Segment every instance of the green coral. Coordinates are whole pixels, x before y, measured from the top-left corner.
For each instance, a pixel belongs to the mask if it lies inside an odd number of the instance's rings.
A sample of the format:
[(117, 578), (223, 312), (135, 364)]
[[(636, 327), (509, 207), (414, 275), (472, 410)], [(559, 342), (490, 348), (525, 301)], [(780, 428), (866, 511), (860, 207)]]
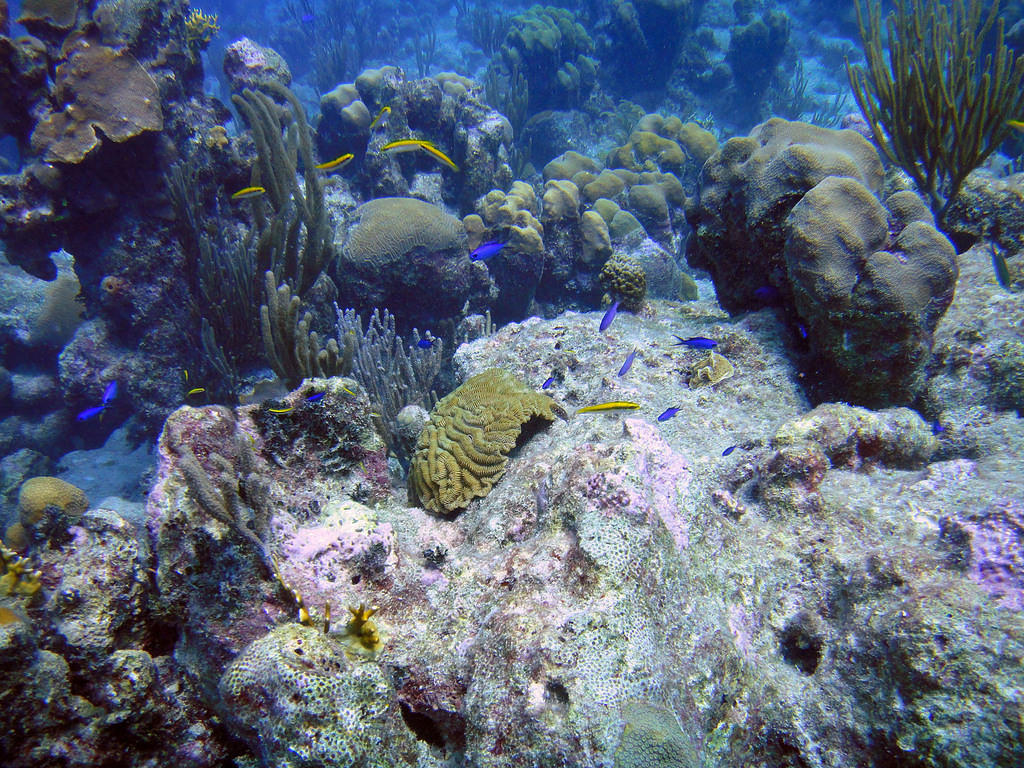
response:
[(254, 642), (233, 661), (220, 680), (219, 689), (229, 726), (261, 755), (265, 763), (288, 768), (317, 765), (348, 766), (388, 766), (407, 763), (400, 755), (417, 753), (418, 749), (396, 708), (394, 688), (377, 665), (348, 659), (343, 645), (319, 629), (292, 623), (281, 626)]
[(635, 703), (627, 707), (626, 722), (615, 756), (614, 768), (695, 768), (703, 764), (698, 749), (693, 738), (684, 733), (674, 713), (669, 708), (643, 703)]
[(904, 169), (927, 198), (940, 223), (967, 175), (984, 161), (1012, 133), (1007, 121), (1019, 119), (1024, 111), (1024, 58), (1005, 46), (999, 0), (992, 1), (984, 18), (982, 0), (955, 0), (951, 4), (898, 0), (885, 22), (886, 42), (883, 46), (881, 3), (869, 2), (866, 24), (860, 0), (855, 4), (867, 67), (847, 66), (850, 83), (857, 103), (872, 129), (875, 140), (890, 160)]
[(486, 496), (504, 473), (510, 453), (516, 444), (524, 425), (535, 419), (554, 421), (557, 407), (552, 399), (531, 390), (504, 369), (490, 369), (469, 379), (435, 406), (420, 436), (409, 474), (410, 498), (432, 512), (443, 514), (456, 512), (466, 507), (472, 498)]
[(601, 270), (599, 277), (604, 288), (614, 298), (620, 300), (622, 309), (636, 313), (642, 309), (646, 295), (646, 274), (638, 261), (630, 257), (615, 253), (610, 257)]

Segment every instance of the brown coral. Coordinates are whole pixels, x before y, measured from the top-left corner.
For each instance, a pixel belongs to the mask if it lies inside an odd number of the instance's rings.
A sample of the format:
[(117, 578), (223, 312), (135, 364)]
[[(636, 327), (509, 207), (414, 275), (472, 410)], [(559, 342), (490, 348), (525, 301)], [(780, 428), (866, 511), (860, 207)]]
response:
[(622, 308), (634, 313), (639, 312), (642, 308), (646, 294), (646, 275), (640, 263), (635, 259), (617, 253), (612, 255), (605, 264), (600, 273), (600, 279), (603, 287), (615, 298), (620, 299)]
[(123, 142), (143, 132), (163, 129), (163, 118), (157, 85), (149, 74), (130, 53), (80, 41), (67, 61), (57, 67), (55, 93), (58, 103), (67, 105), (62, 111), (52, 113), (38, 123), (31, 137), (31, 147), (51, 162), (79, 163), (100, 144), (100, 134), (115, 142)]
[(40, 476), (28, 479), (22, 485), (19, 491), (18, 504), (20, 520), (27, 527), (41, 522), (48, 507), (55, 507), (68, 518), (79, 518), (88, 508), (89, 503), (85, 493), (75, 486), (55, 477)]
[(471, 499), (485, 496), (504, 473), (510, 451), (514, 448), (524, 425), (537, 418), (552, 422), (556, 415), (555, 404), (549, 397), (533, 392), (508, 372), (500, 369), (490, 369), (471, 378), (437, 404), (420, 436), (409, 474), (410, 498), (436, 514), (453, 513), (465, 508)]

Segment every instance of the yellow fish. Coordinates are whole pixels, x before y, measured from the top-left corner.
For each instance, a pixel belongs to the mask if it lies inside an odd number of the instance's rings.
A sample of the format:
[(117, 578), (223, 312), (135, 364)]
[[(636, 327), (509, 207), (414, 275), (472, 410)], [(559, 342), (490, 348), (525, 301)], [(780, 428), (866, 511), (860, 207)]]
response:
[(425, 151), (444, 164), (456, 171), (459, 170), (458, 166), (444, 153), (430, 142), (425, 140), (413, 139), (403, 139), (390, 142), (384, 145), (381, 149), (382, 152), (393, 152), (398, 153), (419, 150)]
[(589, 406), (581, 408), (576, 411), (577, 414), (582, 413), (601, 412), (617, 410), (634, 410), (642, 407), (638, 403), (626, 401), (613, 401)]
[(314, 167), (316, 170), (329, 171), (342, 168), (353, 159), (354, 155), (351, 153), (346, 153), (333, 160), (315, 165)]
[(369, 129), (373, 130), (378, 124), (382, 124), (386, 119), (392, 110), (389, 106), (384, 106), (370, 124)]
[(282, 408), (268, 408), (269, 412), (277, 414), (281, 414), (286, 413), (294, 409), (292, 406)]
[(201, 387), (197, 387), (189, 390), (186, 395), (187, 397), (206, 392), (205, 388)]
[(1008, 120), (1006, 124), (1018, 131), (1024, 132), (1024, 120)]
[(258, 186), (252, 186), (241, 189), (231, 195), (231, 200), (241, 200), (255, 198), (263, 195), (266, 191), (264, 187)]

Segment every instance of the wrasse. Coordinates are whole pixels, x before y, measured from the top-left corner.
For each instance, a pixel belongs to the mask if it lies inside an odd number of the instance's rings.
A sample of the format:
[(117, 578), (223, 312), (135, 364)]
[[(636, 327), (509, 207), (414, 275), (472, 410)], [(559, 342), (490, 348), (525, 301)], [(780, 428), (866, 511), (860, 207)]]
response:
[(392, 111), (389, 106), (384, 106), (369, 125), (369, 130), (373, 130), (378, 125), (384, 122)]
[(291, 406), (283, 408), (268, 408), (268, 411), (272, 413), (279, 414), (290, 412), (294, 408)]
[(341, 155), (333, 160), (315, 165), (314, 169), (322, 171), (330, 171), (342, 168), (353, 159), (354, 155), (351, 153), (346, 153)]
[(205, 393), (205, 388), (201, 387), (196, 387), (191, 389), (186, 393), (186, 397), (190, 397), (198, 394)]
[(613, 401), (589, 406), (581, 408), (576, 411), (577, 414), (583, 413), (602, 412), (618, 410), (635, 410), (641, 407), (638, 403), (627, 401)]
[(1008, 120), (1007, 125), (1013, 128), (1018, 131), (1024, 132), (1024, 120)]
[(415, 139), (404, 139), (386, 143), (381, 149), (382, 152), (393, 152), (398, 153), (419, 150), (425, 151), (444, 164), (448, 166), (455, 171), (459, 170), (458, 166), (444, 153), (430, 142), (425, 140)]
[(264, 187), (260, 186), (251, 186), (239, 190), (231, 195), (231, 200), (240, 200), (256, 198), (264, 195), (266, 191)]

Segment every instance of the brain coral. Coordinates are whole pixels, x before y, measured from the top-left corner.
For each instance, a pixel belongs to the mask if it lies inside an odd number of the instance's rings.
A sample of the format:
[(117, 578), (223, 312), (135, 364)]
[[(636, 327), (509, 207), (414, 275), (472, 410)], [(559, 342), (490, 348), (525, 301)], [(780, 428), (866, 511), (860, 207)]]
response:
[(466, 258), (466, 233), (461, 221), (435, 205), (413, 198), (387, 197), (369, 201), (355, 210), (339, 260), (340, 285), (339, 304), (360, 309), (383, 306), (402, 307), (402, 322), (421, 327), (436, 323), (438, 319), (458, 316), (468, 302), (468, 311), (481, 311), (486, 302), (490, 284), (488, 276)]
[(892, 196), (889, 210), (856, 179), (830, 176), (811, 189), (792, 210), (787, 220), (788, 233), (784, 254), (796, 310), (809, 330), (808, 341), (826, 380), (827, 393), (875, 407), (911, 402), (924, 385), (933, 331), (952, 300), (958, 273), (955, 250), (947, 238), (937, 231), (927, 210), (906, 200), (907, 192)]
[(551, 398), (532, 391), (503, 369), (490, 369), (471, 378), (437, 404), (420, 436), (409, 474), (410, 498), (430, 511), (442, 514), (455, 512), (466, 507), (472, 498), (485, 496), (504, 473), (510, 451), (514, 448), (524, 425), (536, 418), (554, 421), (557, 406)]
[(75, 486), (56, 477), (41, 476), (28, 479), (22, 485), (19, 491), (18, 502), (20, 521), (25, 525), (35, 525), (42, 519), (48, 507), (56, 507), (66, 516), (73, 519), (80, 517), (88, 508), (89, 503), (85, 493)]
[(687, 218), (693, 229), (685, 251), (690, 265), (711, 272), (720, 304), (731, 313), (759, 307), (754, 291), (769, 283), (784, 291), (785, 273), (782, 252), (786, 237), (785, 220), (788, 213), (806, 192), (827, 176), (841, 176), (855, 179), (872, 192), (878, 192), (884, 176), (878, 153), (866, 139), (850, 130), (837, 131), (775, 118), (755, 127), (748, 137), (732, 138), (707, 160), (701, 171), (696, 202), (687, 208)]
[(377, 665), (348, 661), (341, 645), (318, 629), (295, 624), (286, 624), (255, 641), (232, 662), (220, 680), (219, 689), (229, 724), (262, 757), (264, 764), (289, 767), (317, 765), (344, 766), (390, 766), (408, 764), (400, 755), (416, 753), (412, 738), (396, 710), (394, 690)]

